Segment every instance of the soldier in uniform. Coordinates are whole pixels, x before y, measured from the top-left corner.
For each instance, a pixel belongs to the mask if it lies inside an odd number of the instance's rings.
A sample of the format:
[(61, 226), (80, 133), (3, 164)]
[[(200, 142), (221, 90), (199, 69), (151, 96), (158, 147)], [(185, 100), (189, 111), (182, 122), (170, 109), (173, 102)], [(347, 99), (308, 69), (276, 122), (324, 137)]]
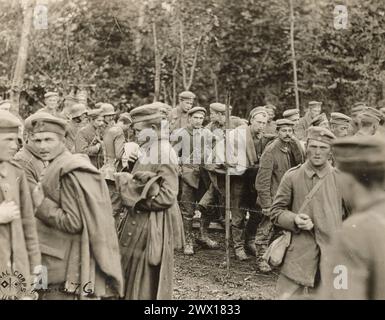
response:
[(9, 112), (1, 110), (0, 113), (0, 269), (3, 274), (7, 272), (11, 275), (16, 274), (21, 274), (26, 280), (28, 286), (22, 296), (18, 296), (19, 299), (31, 294), (29, 285), (32, 284), (32, 274), (41, 272), (41, 258), (32, 202), (27, 180), (22, 168), (17, 163), (12, 160), (17, 148), (17, 140), (19, 127), (21, 124), (17, 118)]
[(32, 120), (44, 116), (49, 117), (49, 113), (40, 112), (32, 115), (25, 120), (24, 128), (25, 136), (25, 143), (22, 149), (14, 156), (14, 160), (19, 163), (19, 165), (23, 167), (30, 188), (31, 194), (35, 188), (42, 177), (45, 169), (48, 165), (48, 161), (43, 161), (39, 156), (38, 151), (36, 147), (32, 138)]
[(271, 104), (267, 104), (265, 107), (268, 113), (269, 117), (268, 121), (264, 130), (265, 133), (268, 134), (276, 134), (276, 124), (274, 120), (276, 111), (276, 107), (275, 106)]
[[(323, 274), (322, 288), (320, 298), (335, 300), (385, 300), (385, 270), (383, 249), (385, 242), (385, 194), (384, 190), (385, 166), (385, 146), (383, 140), (369, 136), (362, 136), (358, 137), (347, 137), (336, 140), (332, 147), (338, 168), (342, 171), (345, 197), (350, 199), (353, 214), (343, 222), (342, 227), (333, 237), (328, 252), (328, 263)], [(339, 266), (338, 273), (334, 270)], [(336, 284), (337, 276), (340, 281)]]
[(298, 125), (296, 129), (296, 134), (299, 140), (306, 140), (306, 130), (310, 127), (312, 119), (313, 119), (318, 116), (321, 112), (322, 102), (314, 101), (310, 101), (308, 104), (308, 110), (304, 116), (304, 117), (300, 118)]
[(194, 254), (194, 249), (193, 244), (194, 240), (193, 229), (193, 218), (196, 207), (195, 202), (200, 200), (207, 189), (207, 179), (204, 178), (203, 166), (210, 150), (206, 150), (208, 144), (208, 140), (213, 138), (210, 130), (202, 127), (207, 110), (201, 107), (194, 107), (188, 111), (189, 117), (189, 125), (177, 134), (181, 139), (173, 146), (180, 158), (181, 170), (181, 176), (180, 183), (182, 184), (181, 189), (180, 207), (182, 212), (184, 224), (185, 235), (186, 241), (183, 254), (190, 255)]
[(103, 141), (103, 133), (104, 121), (102, 116), (101, 118), (101, 109), (93, 109), (88, 112), (89, 122), (85, 127), (80, 129), (75, 139), (75, 153), (80, 153), (87, 154), (91, 162), (96, 168), (100, 169), (103, 165), (104, 160), (103, 155), (103, 151), (102, 147)]
[(185, 127), (188, 125), (188, 113), (187, 113), (193, 106), (196, 95), (193, 93), (189, 91), (184, 91), (179, 94), (179, 105), (175, 108), (171, 110), (170, 115), (171, 122), (170, 124), (170, 128), (171, 132), (177, 129)]
[(48, 268), (48, 290), (41, 292), (41, 299), (63, 299), (67, 300), (80, 299), (95, 299), (117, 297), (122, 295), (123, 283), (118, 241), (112, 215), (112, 209), (107, 187), (98, 170), (82, 155), (70, 153), (65, 146), (65, 138), (66, 122), (59, 118), (39, 113), (39, 117), (32, 119), (32, 138), (39, 156), (44, 161), (50, 162), (43, 177), (34, 190), (32, 194), (34, 205), (43, 264)]
[(367, 107), (365, 102), (356, 102), (351, 109), (351, 115), (352, 121), (350, 130), (349, 135), (353, 135), (358, 131), (359, 127), (359, 122), (358, 115)]
[(37, 111), (40, 112), (45, 112), (58, 117), (59, 115), (58, 109), (59, 105), (59, 96), (57, 92), (47, 92), (44, 96), (45, 107), (42, 108)]
[(126, 142), (125, 136), (125, 132), (128, 131), (131, 124), (131, 116), (127, 113), (122, 113), (119, 118), (116, 124), (106, 129), (103, 139), (103, 143), (105, 152), (104, 157), (104, 164), (100, 170), (105, 180), (106, 179), (111, 199), (115, 217), (117, 218), (121, 208), (121, 204), (116, 189), (114, 173), (119, 172), (123, 169), (122, 160), (124, 153), (124, 146)]
[(362, 112), (358, 114), (357, 118), (358, 122), (358, 130), (355, 134), (354, 136), (361, 136), (366, 135), (370, 136), (375, 135), (380, 123), (381, 118), (380, 117), (377, 113), (372, 111), (369, 107), (366, 107)]
[(111, 127), (115, 125), (115, 118), (117, 113), (116, 112), (114, 106), (108, 103), (101, 103), (99, 108), (101, 109), (101, 115), (104, 119), (105, 125), (105, 131), (106, 131)]
[(75, 98), (72, 94), (70, 94), (65, 97), (63, 110), (59, 113), (59, 117), (65, 120), (71, 120), (71, 110), (73, 105), (77, 102)]
[(86, 105), (78, 103), (80, 104), (75, 104), (72, 106), (70, 115), (71, 119), (68, 124), (67, 128), (66, 141), (66, 146), (70, 152), (74, 153), (75, 151), (75, 141), (78, 131), (84, 127), (87, 123), (87, 110)]
[(155, 195), (139, 200), (129, 211), (121, 233), (120, 243), (123, 271), (125, 279), (125, 300), (139, 300), (172, 299), (174, 247), (181, 247), (181, 236), (183, 232), (183, 224), (177, 201), (178, 186), (177, 157), (169, 142), (169, 137), (161, 134), (161, 125), (162, 115), (158, 106), (150, 104), (134, 108), (130, 113), (132, 120), (132, 126), (138, 143), (141, 147), (141, 155), (133, 167), (132, 174), (137, 177), (161, 177), (159, 192)]
[(338, 179), (338, 172), (327, 162), (331, 154), (331, 144), (336, 137), (329, 130), (321, 127), (309, 127), (308, 132), (307, 147), (306, 151), (307, 159), (305, 163), (288, 170), (284, 175), (279, 186), (271, 208), (271, 219), (275, 225), (291, 232), (291, 242), (286, 251), (277, 283), (277, 291), (279, 299), (286, 299), (302, 296), (318, 287), (320, 279), (319, 272), (324, 264), (325, 250), (330, 241), (330, 237), (340, 228), (343, 219), (347, 214), (341, 191), (343, 187)]
[(313, 121), (310, 122), (310, 126), (317, 126), (325, 128), (330, 129), (329, 121), (328, 120), (325, 113), (321, 113), (321, 114), (311, 120)]
[(331, 114), (330, 121), (330, 125), (332, 133), (338, 138), (344, 137), (349, 135), (349, 130), (351, 122), (352, 124), (352, 119), (348, 116), (342, 113), (336, 112), (332, 112)]
[(280, 119), (276, 121), (277, 127), (278, 138), (266, 147), (260, 160), (258, 173), (255, 182), (255, 186), (258, 196), (257, 201), (261, 208), (263, 216), (258, 226), (256, 240), (255, 240), (258, 251), (257, 258), (257, 265), (259, 270), (263, 272), (269, 272), (271, 269), (267, 262), (262, 257), (266, 251), (274, 233), (273, 225), (270, 220), (270, 210), (280, 182), (284, 174), (291, 168), (303, 163), (305, 156), (299, 141), (292, 139), (293, 133), (294, 122), (284, 119)]

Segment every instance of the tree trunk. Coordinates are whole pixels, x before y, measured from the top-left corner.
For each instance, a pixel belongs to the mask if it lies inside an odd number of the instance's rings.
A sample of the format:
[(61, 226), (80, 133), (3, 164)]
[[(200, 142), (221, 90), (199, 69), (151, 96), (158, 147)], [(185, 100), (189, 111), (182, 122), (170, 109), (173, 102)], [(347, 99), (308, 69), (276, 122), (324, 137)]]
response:
[(177, 95), (176, 90), (177, 92), (176, 82), (177, 70), (179, 62), (179, 54), (176, 59), (175, 64), (174, 66), (172, 76), (173, 74), (172, 83), (172, 107), (175, 108), (177, 103)]
[(154, 102), (159, 101), (160, 89), (161, 64), (161, 60), (158, 45), (158, 43), (156, 31), (156, 24), (157, 23), (153, 22), (153, 31), (154, 43), (155, 63), (155, 71), (154, 82), (155, 80), (154, 87)]
[(182, 77), (184, 90), (187, 90), (187, 81), (186, 68), (184, 58), (184, 42), (183, 25), (180, 19), (179, 22), (179, 26), (180, 44), (180, 59), (182, 71)]
[(295, 97), (296, 107), (298, 110), (300, 109), (299, 100), (298, 86), (297, 77), (297, 71), (296, 60), (294, 44), (294, 16), (293, 1), (289, 0), (290, 6), (290, 39), (291, 51), (293, 68), (294, 88), (295, 93)]
[(35, 0), (26, 0), (25, 5), (23, 9), (23, 24), (21, 34), (19, 49), (14, 73), (11, 87), (11, 91), (10, 96), (12, 103), (11, 112), (15, 114), (15, 115), (19, 115), (20, 94), (26, 69), (26, 67), (28, 56), (29, 38), (30, 36)]

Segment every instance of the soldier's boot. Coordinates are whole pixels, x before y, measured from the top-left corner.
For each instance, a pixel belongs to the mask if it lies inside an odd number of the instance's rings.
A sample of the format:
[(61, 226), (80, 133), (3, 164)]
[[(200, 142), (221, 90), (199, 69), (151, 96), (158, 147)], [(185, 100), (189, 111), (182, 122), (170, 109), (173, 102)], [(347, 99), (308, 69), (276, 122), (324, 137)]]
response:
[(255, 244), (255, 239), (250, 240), (246, 241), (245, 248), (246, 252), (251, 255), (255, 257), (257, 256), (257, 248)]
[(264, 244), (262, 244), (258, 252), (257, 261), (257, 268), (260, 272), (264, 273), (268, 273), (272, 271), (272, 270), (270, 266), (266, 260), (263, 257), (268, 248), (268, 246)]
[(233, 243), (235, 251), (235, 255), (238, 260), (243, 261), (247, 260), (249, 259), (245, 251), (244, 247), (243, 234), (243, 230), (234, 226), (233, 225), (231, 229), (232, 233)]
[(183, 221), (184, 221), (185, 237), (184, 254), (187, 255), (194, 255), (193, 240), (194, 237), (192, 227), (193, 220), (190, 218), (185, 218), (184, 216)]
[(201, 217), (200, 228), (200, 236), (198, 240), (197, 238), (197, 242), (204, 247), (210, 249), (219, 249), (219, 243), (209, 238), (208, 233), (208, 228), (210, 224), (210, 220), (209, 220), (205, 217)]

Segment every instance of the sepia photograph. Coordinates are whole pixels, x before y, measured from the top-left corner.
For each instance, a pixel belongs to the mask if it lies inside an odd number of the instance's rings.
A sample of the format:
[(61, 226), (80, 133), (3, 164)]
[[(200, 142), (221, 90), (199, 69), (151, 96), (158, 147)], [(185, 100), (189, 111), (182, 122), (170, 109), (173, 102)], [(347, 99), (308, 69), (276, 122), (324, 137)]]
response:
[(379, 0), (0, 0), (0, 300), (50, 300), (145, 301), (133, 306), (145, 319), (160, 316), (171, 318), (214, 315), (239, 317), (265, 301), (385, 300), (385, 233), (385, 1)]

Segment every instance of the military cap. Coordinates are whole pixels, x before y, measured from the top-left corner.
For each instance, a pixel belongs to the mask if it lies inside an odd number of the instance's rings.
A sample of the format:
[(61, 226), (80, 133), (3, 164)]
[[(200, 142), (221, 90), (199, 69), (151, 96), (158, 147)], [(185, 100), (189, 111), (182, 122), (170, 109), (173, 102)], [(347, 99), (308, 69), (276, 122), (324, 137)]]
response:
[(72, 105), (70, 112), (71, 118), (75, 118), (87, 113), (87, 109), (85, 105), (80, 103), (79, 103)]
[(277, 108), (275, 108), (277, 107), (271, 104), (269, 104), (265, 105), (265, 107), (266, 109), (270, 109), (274, 111), (276, 111)]
[(42, 117), (48, 117), (52, 116), (48, 113), (43, 111), (39, 111), (35, 113), (26, 118), (24, 122), (24, 131), (28, 132), (32, 132), (33, 130), (32, 121), (36, 119), (38, 119)]
[(132, 119), (132, 123), (136, 123), (145, 121), (149, 120), (160, 119), (162, 118), (162, 114), (161, 107), (155, 103), (150, 103), (152, 104), (148, 104), (137, 107), (130, 111), (130, 115)]
[(44, 98), (48, 98), (54, 96), (58, 96), (58, 93), (56, 92), (47, 92), (44, 96)]
[(189, 91), (184, 91), (179, 94), (179, 98), (184, 100), (195, 99), (196, 97), (196, 96), (193, 92)]
[(268, 116), (268, 114), (265, 106), (258, 106), (254, 108), (250, 111), (249, 118), (249, 122), (255, 115), (260, 114), (264, 114), (267, 118)]
[(342, 113), (336, 112), (332, 112), (330, 116), (330, 123), (333, 124), (346, 124), (351, 123), (352, 119), (348, 116)]
[(311, 101), (307, 103), (309, 104), (308, 105), (310, 108), (314, 106), (321, 106), (322, 104), (322, 102), (316, 101)]
[(375, 114), (369, 111), (365, 110), (361, 112), (357, 116), (359, 120), (362, 121), (374, 123), (379, 123), (381, 119), (380, 117), (379, 117)]
[(119, 116), (118, 121), (122, 120), (123, 121), (128, 122), (132, 122), (132, 119), (129, 113), (127, 112), (123, 112), (125, 113), (121, 113)]
[(370, 113), (374, 115), (380, 119), (381, 121), (383, 118), (383, 114), (378, 110), (372, 107), (367, 107), (363, 110)]
[(358, 113), (362, 111), (367, 107), (365, 103), (363, 102), (356, 102), (351, 109), (351, 112), (353, 115)]
[(189, 114), (187, 115), (191, 115), (197, 112), (202, 112), (206, 115), (207, 112), (205, 108), (197, 106), (198, 107), (194, 107), (190, 109), (187, 113)]
[(310, 124), (312, 126), (318, 126), (322, 123), (325, 122), (329, 121), (328, 120), (325, 113), (322, 113), (313, 119), (312, 120)]
[(7, 99), (5, 100), (1, 100), (0, 102), (0, 106), (6, 104), (11, 104), (11, 101)]
[(293, 116), (295, 115), (299, 115), (299, 110), (297, 109), (287, 109), (289, 110), (285, 110), (283, 113), (283, 117), (286, 118), (288, 118)]
[[(215, 102), (216, 103), (211, 103), (209, 106), (211, 111), (212, 110), (218, 112), (225, 113), (226, 111), (226, 105), (221, 103)], [(232, 110), (232, 107), (230, 106), (229, 105), (229, 109)]]
[(100, 108), (95, 108), (97, 109), (92, 109), (88, 110), (88, 112), (87, 113), (90, 118), (96, 118), (101, 115), (102, 111)]
[(51, 132), (63, 135), (65, 135), (67, 127), (67, 122), (64, 120), (56, 117), (52, 115), (45, 112), (36, 112), (34, 115), (33, 119), (31, 121), (32, 130), (30, 130), (34, 133), (45, 132)]
[(308, 128), (307, 133), (307, 140), (314, 140), (323, 142), (327, 144), (331, 144), (334, 139), (336, 138), (334, 134), (329, 130), (323, 127), (313, 126), (312, 126)]
[(116, 115), (116, 113), (113, 105), (112, 105), (108, 103), (102, 103), (100, 106), (101, 112), (102, 110), (101, 115), (103, 116), (107, 116)]
[(295, 124), (294, 122), (288, 119), (279, 119), (275, 121), (277, 128), (284, 126), (294, 126)]
[(338, 138), (332, 143), (333, 150), (333, 154), (338, 166), (341, 170), (353, 173), (362, 170), (378, 169), (385, 170), (385, 144), (380, 138), (373, 136), (355, 136), (351, 137)]
[(19, 127), (22, 125), (19, 119), (14, 115), (8, 111), (4, 110), (0, 110), (0, 133), (18, 133), (19, 131)]

